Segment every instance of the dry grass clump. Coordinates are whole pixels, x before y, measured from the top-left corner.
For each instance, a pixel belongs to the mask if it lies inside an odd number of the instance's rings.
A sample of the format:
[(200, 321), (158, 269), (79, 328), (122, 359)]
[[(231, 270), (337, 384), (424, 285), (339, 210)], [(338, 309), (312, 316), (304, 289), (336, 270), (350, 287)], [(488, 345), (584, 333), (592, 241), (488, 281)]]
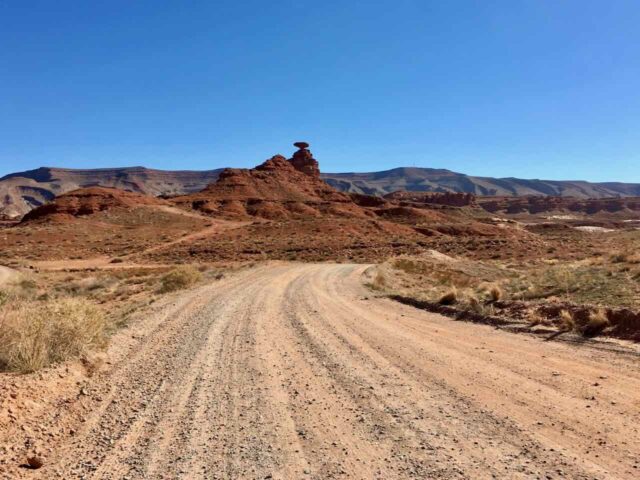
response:
[(445, 293), (439, 298), (438, 303), (442, 305), (452, 305), (456, 303), (457, 303), (458, 297), (458, 293), (456, 288), (454, 287)]
[(560, 311), (559, 316), (560, 321), (559, 325), (559, 329), (564, 332), (568, 332), (572, 331), (576, 329), (576, 323), (572, 312), (568, 310), (564, 309)]
[(198, 269), (191, 266), (181, 266), (169, 272), (162, 277), (159, 292), (164, 293), (170, 292), (190, 287), (202, 279), (202, 274)]
[(23, 372), (32, 372), (55, 363), (79, 356), (90, 350), (104, 346), (107, 338), (107, 321), (101, 310), (85, 299), (70, 298), (47, 301), (38, 301), (22, 300), (14, 298), (6, 302), (0, 315), (0, 369)]
[(527, 311), (526, 317), (529, 319), (529, 327), (541, 326), (545, 326), (549, 325), (549, 320), (538, 312), (535, 308), (532, 308)]
[(612, 263), (626, 263), (628, 260), (628, 254), (624, 253), (614, 253), (616, 254), (612, 254), (610, 258)]
[(2, 290), (0, 290), (0, 307), (2, 307), (9, 299), (9, 294), (6, 292)]
[(372, 289), (380, 291), (384, 289), (387, 285), (387, 281), (385, 276), (382, 272), (378, 270), (373, 280), (369, 285)]
[(598, 309), (590, 312), (588, 320), (585, 326), (583, 327), (582, 332), (584, 336), (593, 336), (597, 335), (603, 331), (610, 323), (605, 309)]
[(526, 301), (537, 300), (555, 297), (562, 298), (575, 304), (596, 303), (611, 306), (634, 306), (638, 304), (637, 287), (633, 279), (634, 271), (627, 271), (623, 269), (604, 266), (595, 266), (588, 263), (537, 268), (524, 272), (521, 276), (506, 283), (505, 286), (509, 297)]
[(488, 290), (489, 297), (492, 302), (496, 302), (501, 300), (504, 296), (504, 293), (502, 289), (497, 285), (492, 285)]
[(396, 258), (392, 264), (394, 268), (404, 271), (405, 273), (414, 274), (425, 273), (425, 265), (418, 261), (413, 259), (407, 258)]
[(640, 264), (640, 253), (630, 255), (627, 259), (627, 262), (631, 264)]
[(118, 283), (115, 279), (104, 277), (99, 278), (91, 276), (78, 279), (70, 278), (65, 282), (55, 287), (56, 291), (64, 295), (73, 296), (88, 296), (96, 293), (101, 290), (109, 288)]
[(482, 313), (483, 309), (482, 305), (478, 298), (474, 295), (469, 295), (468, 294), (467, 299), (468, 308), (473, 311), (477, 313)]

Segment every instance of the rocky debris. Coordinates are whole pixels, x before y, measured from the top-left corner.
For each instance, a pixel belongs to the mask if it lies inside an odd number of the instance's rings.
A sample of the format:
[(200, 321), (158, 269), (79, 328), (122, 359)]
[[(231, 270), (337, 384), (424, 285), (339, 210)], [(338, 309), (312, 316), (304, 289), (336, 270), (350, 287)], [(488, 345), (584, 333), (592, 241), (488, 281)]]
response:
[(378, 196), (368, 195), (356, 193), (350, 193), (349, 195), (354, 203), (360, 206), (365, 207), (380, 207), (387, 206), (388, 202), (383, 198)]
[(295, 169), (299, 171), (315, 178), (320, 178), (320, 171), (318, 162), (313, 158), (312, 153), (308, 150), (309, 144), (305, 142), (297, 142), (293, 144), (300, 149), (295, 152), (289, 162), (293, 165)]
[(157, 198), (113, 188), (101, 187), (89, 187), (75, 190), (56, 197), (52, 202), (39, 207), (29, 212), (23, 217), (22, 222), (40, 219), (48, 219), (58, 217), (75, 217), (89, 215), (116, 208), (130, 208), (143, 205), (167, 205), (165, 201)]

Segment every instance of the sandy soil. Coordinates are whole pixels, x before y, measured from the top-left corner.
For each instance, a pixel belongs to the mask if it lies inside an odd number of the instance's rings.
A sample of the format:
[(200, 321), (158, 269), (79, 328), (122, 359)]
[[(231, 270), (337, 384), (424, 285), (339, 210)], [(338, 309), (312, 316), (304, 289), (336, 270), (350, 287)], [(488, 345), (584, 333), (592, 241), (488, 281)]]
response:
[(19, 272), (11, 268), (0, 265), (0, 285), (2, 285), (8, 282), (19, 275)]
[[(248, 225), (251, 222), (231, 221), (216, 219), (210, 219), (211, 226), (169, 242), (165, 242), (123, 257), (126, 258), (140, 256), (171, 248), (179, 244), (192, 242), (198, 240), (217, 235), (221, 232), (238, 228)], [(195, 214), (190, 214), (179, 209), (175, 208), (174, 210), (181, 212), (186, 216), (197, 218), (206, 218)]]
[(132, 479), (149, 478), (268, 479), (513, 478), (632, 479), (640, 473), (640, 373), (637, 349), (598, 342), (573, 345), (495, 330), (487, 326), (458, 322), (373, 296), (362, 284), (363, 265), (319, 265), (277, 264), (246, 270), (223, 280), (160, 302), (153, 311), (114, 339), (107, 368), (80, 386), (55, 408), (43, 408), (37, 416), (38, 431), (28, 442), (19, 424), (0, 433), (1, 442), (13, 442), (16, 459), (28, 452), (21, 445), (37, 445), (45, 453), (45, 466), (37, 471), (17, 467), (18, 462), (3, 464), (5, 478), (61, 478)]

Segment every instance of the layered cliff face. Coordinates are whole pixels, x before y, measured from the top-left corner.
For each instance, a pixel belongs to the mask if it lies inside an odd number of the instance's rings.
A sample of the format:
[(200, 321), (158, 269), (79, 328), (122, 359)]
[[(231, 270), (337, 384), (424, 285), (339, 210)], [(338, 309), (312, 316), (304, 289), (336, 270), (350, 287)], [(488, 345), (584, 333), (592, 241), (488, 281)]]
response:
[(527, 196), (525, 197), (482, 197), (478, 199), (479, 206), (492, 213), (518, 214), (523, 213), (534, 214), (552, 212), (578, 213), (591, 215), (599, 213), (621, 213), (640, 212), (640, 197), (584, 199), (567, 197), (547, 196)]

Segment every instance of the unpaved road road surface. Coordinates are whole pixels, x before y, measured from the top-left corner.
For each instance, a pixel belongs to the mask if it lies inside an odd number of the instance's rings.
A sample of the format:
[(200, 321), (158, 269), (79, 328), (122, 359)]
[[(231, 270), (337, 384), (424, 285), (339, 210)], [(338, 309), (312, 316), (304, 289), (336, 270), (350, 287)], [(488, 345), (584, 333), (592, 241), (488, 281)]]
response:
[(17, 469), (13, 474), (24, 478), (183, 479), (463, 479), (506, 478), (632, 479), (640, 477), (640, 374), (635, 353), (591, 342), (579, 346), (452, 320), (373, 296), (361, 283), (366, 266), (278, 264), (253, 268), (199, 289), (178, 295), (140, 325), (128, 350), (116, 351), (114, 364), (84, 387), (78, 401), (93, 405), (72, 429), (58, 413), (43, 422), (43, 429), (66, 425), (67, 436), (53, 444), (44, 467), (38, 470)]

